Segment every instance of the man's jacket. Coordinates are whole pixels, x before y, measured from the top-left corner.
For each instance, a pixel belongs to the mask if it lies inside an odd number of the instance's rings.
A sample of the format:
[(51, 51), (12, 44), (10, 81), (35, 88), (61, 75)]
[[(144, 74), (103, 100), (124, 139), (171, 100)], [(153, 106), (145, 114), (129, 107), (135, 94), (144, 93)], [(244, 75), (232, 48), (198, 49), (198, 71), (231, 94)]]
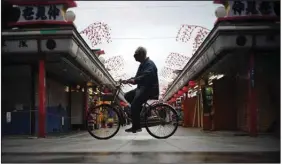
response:
[(148, 58), (144, 61), (144, 62), (140, 64), (136, 75), (134, 78), (135, 81), (138, 86), (136, 87), (138, 88), (142, 87), (146, 87), (146, 89), (150, 91), (150, 98), (157, 97), (154, 99), (157, 99), (159, 95), (159, 87), (158, 72), (157, 68), (154, 62)]

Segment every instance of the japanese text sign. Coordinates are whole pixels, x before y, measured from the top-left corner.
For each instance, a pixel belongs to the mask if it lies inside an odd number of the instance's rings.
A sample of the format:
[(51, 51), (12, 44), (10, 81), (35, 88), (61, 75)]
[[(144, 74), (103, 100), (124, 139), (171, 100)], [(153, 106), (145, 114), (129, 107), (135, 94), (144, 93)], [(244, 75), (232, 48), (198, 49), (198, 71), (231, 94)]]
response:
[(238, 0), (236, 1), (228, 1), (228, 5), (227, 3), (226, 6), (228, 13), (227, 17), (238, 16), (253, 16), (251, 15), (258, 16), (280, 16), (277, 6), (276, 1), (242, 1)]
[(47, 5), (29, 6), (19, 6), (20, 14), (19, 18), (17, 22), (18, 23), (34, 22), (43, 21), (47, 22), (50, 21), (54, 22), (55, 21), (61, 21), (65, 22), (65, 18), (64, 17), (65, 13), (65, 9), (63, 4), (49, 4), (51, 5)]

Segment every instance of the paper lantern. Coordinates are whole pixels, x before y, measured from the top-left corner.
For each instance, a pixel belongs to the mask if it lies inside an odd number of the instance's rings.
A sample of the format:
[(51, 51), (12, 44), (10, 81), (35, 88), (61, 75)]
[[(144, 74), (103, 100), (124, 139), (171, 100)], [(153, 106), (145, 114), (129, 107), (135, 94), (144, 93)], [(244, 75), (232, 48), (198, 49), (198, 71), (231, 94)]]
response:
[(66, 14), (66, 21), (71, 22), (73, 22), (74, 21), (76, 16), (74, 12), (72, 11), (67, 11)]
[(180, 95), (176, 94), (174, 96), (175, 100), (176, 99), (180, 97)]
[(104, 93), (110, 93), (110, 90), (106, 88), (104, 89)]
[(189, 87), (193, 87), (197, 85), (196, 84), (195, 81), (189, 81), (189, 84), (188, 82)]
[(184, 86), (182, 89), (183, 92), (187, 92), (188, 91), (188, 87)]
[(224, 6), (221, 6), (217, 8), (215, 12), (216, 17), (218, 18), (225, 17), (227, 13)]
[(182, 91), (178, 91), (178, 95), (180, 96), (184, 94), (183, 93)]
[(102, 64), (105, 64), (105, 60), (106, 61), (103, 56), (100, 56), (98, 57)]

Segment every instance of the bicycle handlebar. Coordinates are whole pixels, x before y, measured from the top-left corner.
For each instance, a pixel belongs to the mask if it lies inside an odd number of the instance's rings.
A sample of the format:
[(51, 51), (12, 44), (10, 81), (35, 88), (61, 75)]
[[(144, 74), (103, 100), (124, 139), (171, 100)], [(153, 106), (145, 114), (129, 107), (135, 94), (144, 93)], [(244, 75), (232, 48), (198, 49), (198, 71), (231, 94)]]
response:
[(133, 86), (128, 83), (125, 83), (126, 80), (120, 80), (122, 79), (118, 80), (118, 85), (121, 86), (124, 84), (129, 85), (131, 87)]

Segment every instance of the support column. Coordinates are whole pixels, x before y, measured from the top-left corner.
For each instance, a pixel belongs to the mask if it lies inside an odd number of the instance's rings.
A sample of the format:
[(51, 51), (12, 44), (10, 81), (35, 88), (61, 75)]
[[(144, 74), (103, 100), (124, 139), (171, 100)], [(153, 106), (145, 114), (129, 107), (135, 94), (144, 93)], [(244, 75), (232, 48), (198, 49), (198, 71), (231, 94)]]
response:
[(255, 83), (255, 63), (254, 54), (253, 52), (250, 56), (249, 63), (249, 83), (248, 85), (249, 89), (248, 96), (249, 100), (248, 104), (249, 118), (249, 130), (250, 136), (257, 136), (257, 111), (256, 100)]
[(189, 121), (188, 116), (188, 99), (187, 94), (185, 91), (185, 96), (183, 102), (183, 125), (184, 127), (188, 127), (188, 119)]
[(202, 84), (204, 85), (200, 84), (201, 89), (201, 93), (200, 97), (203, 103), (203, 109), (202, 118), (203, 122), (202, 129), (205, 130), (211, 130), (212, 128), (212, 121), (211, 117), (212, 106), (209, 104), (210, 100), (207, 100), (207, 95), (206, 91), (208, 86), (208, 79), (201, 80), (205, 83)]
[(86, 126), (87, 121), (88, 107), (88, 103), (89, 99), (88, 94), (88, 88), (87, 83), (84, 88), (84, 118), (82, 119), (86, 122), (82, 122), (84, 123), (84, 128), (88, 129), (87, 128), (87, 124)]
[(73, 102), (72, 97), (72, 90), (71, 92), (72, 86), (70, 85), (68, 85), (69, 92), (68, 93), (68, 106), (69, 104), (68, 109), (68, 119), (67, 117), (68, 121), (68, 125), (69, 123), (68, 127), (68, 131), (70, 131), (72, 128), (71, 121), (72, 117), (71, 119), (72, 115), (71, 116), (72, 105), (72, 100)]
[(36, 130), (36, 118), (35, 113), (36, 91), (36, 80), (37, 82), (36, 78), (37, 70), (35, 66), (33, 65), (31, 65), (31, 87), (30, 98), (31, 102), (30, 107), (30, 135), (35, 136)]
[(39, 63), (39, 70), (38, 81), (39, 79), (38, 87), (39, 87), (38, 91), (39, 103), (38, 120), (38, 137), (45, 138), (46, 134), (46, 128), (45, 130), (46, 124), (46, 109), (45, 102), (46, 98), (45, 93), (46, 88), (45, 79), (45, 62), (44, 60), (40, 60)]

